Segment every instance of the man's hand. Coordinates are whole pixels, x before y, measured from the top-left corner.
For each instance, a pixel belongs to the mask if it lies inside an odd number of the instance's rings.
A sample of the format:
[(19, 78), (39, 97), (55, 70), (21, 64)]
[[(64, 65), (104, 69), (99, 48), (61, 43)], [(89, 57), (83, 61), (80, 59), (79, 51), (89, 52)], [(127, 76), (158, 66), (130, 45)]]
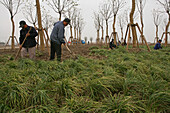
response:
[(30, 33), (28, 33), (27, 32), (26, 37), (30, 36)]
[(22, 45), (20, 45), (19, 48), (22, 48)]

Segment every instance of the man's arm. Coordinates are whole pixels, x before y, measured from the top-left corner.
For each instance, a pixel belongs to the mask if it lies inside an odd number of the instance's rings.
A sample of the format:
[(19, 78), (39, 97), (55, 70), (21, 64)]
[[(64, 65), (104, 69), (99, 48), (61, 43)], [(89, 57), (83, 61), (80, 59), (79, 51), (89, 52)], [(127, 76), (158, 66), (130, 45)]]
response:
[(64, 28), (60, 26), (59, 28), (58, 26), (58, 37), (60, 41), (60, 42), (65, 44), (64, 37)]

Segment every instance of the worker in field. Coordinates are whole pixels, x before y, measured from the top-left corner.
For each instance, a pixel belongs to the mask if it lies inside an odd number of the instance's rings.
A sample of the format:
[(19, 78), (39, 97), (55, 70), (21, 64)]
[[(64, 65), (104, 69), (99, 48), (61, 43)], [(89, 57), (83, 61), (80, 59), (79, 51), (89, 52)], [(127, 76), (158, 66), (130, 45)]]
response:
[(116, 47), (115, 43), (114, 45), (114, 40), (113, 38), (109, 45), (109, 49), (117, 48)]
[(66, 27), (69, 23), (70, 25), (70, 20), (69, 18), (65, 18), (63, 21), (59, 21), (55, 23), (51, 34), (50, 36), (51, 42), (51, 53), (50, 60), (54, 60), (55, 58), (55, 52), (57, 55), (57, 60), (60, 61), (61, 61), (61, 45), (63, 44), (65, 45), (64, 35), (65, 31), (65, 25)]
[[(19, 24), (21, 25), (18, 27), (22, 28), (20, 31), (20, 35), (19, 40), (20, 44), (20, 48), (22, 48), (21, 51), (21, 58), (25, 57), (28, 53), (29, 54), (29, 58), (31, 59), (35, 59), (36, 50), (36, 46), (37, 42), (36, 42), (35, 38), (38, 34), (34, 27), (28, 26), (25, 21), (22, 20), (22, 22), (21, 20)], [(24, 41), (25, 39), (25, 43)]]
[(161, 44), (162, 40), (159, 40), (156, 44), (154, 48), (155, 50), (162, 49), (162, 48)]

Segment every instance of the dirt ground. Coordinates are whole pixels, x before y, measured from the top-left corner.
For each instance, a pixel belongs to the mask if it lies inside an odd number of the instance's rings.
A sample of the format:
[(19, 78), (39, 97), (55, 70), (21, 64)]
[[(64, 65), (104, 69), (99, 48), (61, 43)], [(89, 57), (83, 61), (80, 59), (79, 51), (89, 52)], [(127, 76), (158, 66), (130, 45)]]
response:
[[(75, 59), (79, 56), (82, 56), (88, 58), (96, 58), (96, 56), (91, 56), (89, 55), (90, 51), (89, 48), (94, 46), (98, 46), (96, 47), (101, 48), (101, 45), (90, 44), (88, 45), (72, 45), (68, 46), (71, 51), (73, 54), (70, 53), (65, 46), (62, 46), (63, 50), (62, 48), (62, 61), (70, 58)], [(36, 54), (36, 60), (49, 60), (50, 56), (49, 55), (48, 49), (46, 47), (44, 51), (39, 51), (41, 50), (37, 49)], [(13, 57), (14, 59), (19, 49), (17, 47), (15, 50), (7, 49), (2, 49), (1, 47), (0, 52), (0, 56), (3, 55), (8, 55)], [(18, 58), (19, 60), (20, 56), (20, 54)], [(101, 57), (102, 58), (97, 58), (99, 59), (103, 58)], [(50, 52), (50, 47), (49, 50)]]

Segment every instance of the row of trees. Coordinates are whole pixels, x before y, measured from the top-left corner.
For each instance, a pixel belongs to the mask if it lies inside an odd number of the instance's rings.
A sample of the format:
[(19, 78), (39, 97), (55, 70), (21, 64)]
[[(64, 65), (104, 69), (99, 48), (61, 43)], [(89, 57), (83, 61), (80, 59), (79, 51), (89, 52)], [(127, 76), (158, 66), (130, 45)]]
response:
[[(140, 28), (138, 24), (135, 24), (134, 26), (138, 26), (138, 28), (140, 32), (140, 37), (142, 41), (142, 45), (143, 44), (145, 40), (144, 33), (144, 24), (143, 17), (144, 9), (146, 2), (146, 0), (132, 0), (132, 8), (130, 14), (128, 18), (128, 10), (125, 10), (123, 14), (121, 14), (119, 13), (123, 8), (126, 4), (126, 1), (124, 0), (107, 0), (99, 7), (99, 11), (94, 13), (94, 21), (95, 27), (97, 31), (97, 35), (96, 42), (99, 43), (100, 37), (100, 29), (102, 34), (101, 38), (101, 42), (103, 41), (104, 37), (104, 21), (105, 23), (106, 30), (105, 43), (109, 43), (108, 42), (113, 35), (115, 45), (117, 40), (118, 42), (118, 36), (116, 31), (117, 31), (115, 26), (117, 22), (117, 21), (116, 21), (118, 13), (121, 16), (118, 17), (118, 25), (119, 25), (121, 32), (121, 42), (125, 42), (126, 40), (126, 38), (123, 39), (123, 34), (124, 36), (123, 30), (125, 25), (128, 25), (127, 28), (128, 30), (129, 26), (129, 24), (132, 25), (132, 29), (133, 43), (134, 47), (136, 47), (137, 41), (137, 35), (135, 27), (133, 27), (135, 17), (136, 19), (136, 15), (140, 15), (140, 22), (141, 26)], [(161, 18), (162, 16), (162, 15), (168, 15), (169, 19), (168, 21), (164, 21), (164, 26), (166, 23), (165, 32), (164, 30), (165, 38), (165, 45), (167, 45), (168, 36), (169, 32), (168, 31), (170, 20), (169, 12), (170, 8), (170, 0), (157, 0), (157, 4), (158, 3), (163, 7), (158, 10), (153, 10), (153, 13), (154, 23), (157, 29), (156, 34), (156, 38), (158, 42), (158, 25), (160, 24), (160, 20), (159, 18), (161, 12)], [(112, 32), (110, 36), (109, 38), (108, 27), (109, 22), (111, 19), (113, 20), (112, 25)], [(139, 14), (135, 14), (135, 8), (137, 5), (138, 13)], [(126, 31), (125, 38), (126, 36), (128, 31)], [(167, 16), (164, 16), (165, 17)], [(162, 37), (163, 39), (163, 36)]]
[[(6, 7), (9, 12), (11, 16), (12, 28), (12, 39), (11, 48), (13, 49), (15, 48), (14, 43), (14, 37), (15, 29), (14, 16), (18, 13), (21, 8), (23, 9), (23, 13), (28, 22), (30, 22), (38, 31), (39, 36), (40, 40), (40, 46), (41, 50), (44, 50), (44, 45), (45, 47), (44, 40), (44, 29), (48, 34), (48, 30), (57, 20), (48, 13), (50, 12), (46, 10), (47, 5), (56, 13), (59, 15), (58, 20), (62, 21), (61, 20), (62, 17), (67, 17), (71, 19), (70, 31), (70, 35), (71, 35), (69, 39), (71, 41), (73, 41), (73, 38), (80, 41), (83, 28), (84, 28), (84, 21), (81, 15), (80, 10), (75, 6), (78, 6), (77, 0), (49, 0), (51, 1), (45, 0), (40, 1), (38, 0), (32, 0), (28, 1), (28, 0), (23, 1), (19, 0), (1, 0), (0, 3)], [(40, 2), (44, 2), (45, 4), (45, 6), (40, 6)], [(74, 30), (74, 37), (73, 34), (73, 28)], [(24, 7), (21, 6), (24, 5)], [(34, 3), (35, 1), (35, 5)]]

